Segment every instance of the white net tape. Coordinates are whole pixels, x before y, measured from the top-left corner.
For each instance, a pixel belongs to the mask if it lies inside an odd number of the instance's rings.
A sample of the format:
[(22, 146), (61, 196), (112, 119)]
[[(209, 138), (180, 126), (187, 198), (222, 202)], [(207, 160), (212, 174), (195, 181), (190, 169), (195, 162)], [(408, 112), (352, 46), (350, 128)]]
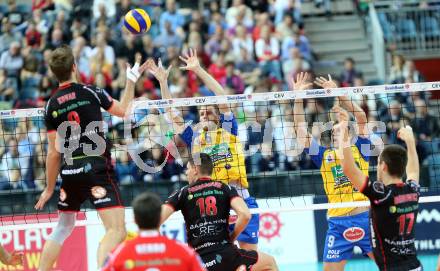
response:
[[(418, 92), (436, 90), (440, 90), (440, 81), (431, 82), (404, 84), (384, 85), (325, 89), (313, 89), (305, 91), (286, 91), (258, 93), (235, 95), (211, 96), (203, 97), (181, 98), (162, 100), (156, 100), (136, 101), (135, 108), (157, 108), (180, 107), (221, 104), (228, 104), (250, 102), (273, 101), (295, 99), (309, 99), (326, 97), (351, 96), (373, 94), (388, 94), (410, 92)], [(13, 118), (20, 118), (42, 116), (44, 115), (44, 108), (31, 108), (29, 109), (7, 110), (0, 111), (0, 119)]]

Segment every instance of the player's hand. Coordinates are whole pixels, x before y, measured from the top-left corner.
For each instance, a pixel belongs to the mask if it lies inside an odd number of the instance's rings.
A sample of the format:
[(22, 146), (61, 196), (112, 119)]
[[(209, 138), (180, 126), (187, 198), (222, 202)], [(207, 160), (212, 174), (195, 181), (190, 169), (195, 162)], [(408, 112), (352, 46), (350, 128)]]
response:
[(201, 68), (200, 63), (197, 56), (197, 51), (190, 48), (189, 50), (189, 54), (185, 54), (184, 56), (179, 56), (179, 58), (187, 65), (185, 66), (180, 67), (180, 69), (185, 70), (187, 70), (196, 71), (196, 70)]
[(148, 65), (148, 61), (145, 61), (141, 66), (141, 63), (142, 57), (140, 53), (137, 53), (135, 57), (135, 63), (133, 67), (131, 67), (127, 62), (126, 67), (126, 73), (127, 79), (134, 83), (138, 82), (137, 81), (145, 70), (146, 70)]
[(304, 72), (302, 72), (298, 74), (297, 73), (296, 80), (292, 76), (291, 81), (291, 86), (292, 86), (294, 91), (300, 91), (308, 89), (312, 86), (312, 83), (309, 82), (309, 74)]
[(172, 67), (171, 65), (166, 69), (163, 67), (161, 59), (159, 57), (158, 64), (157, 66), (152, 58), (147, 61), (147, 70), (161, 83), (162, 83), (166, 82), (169, 75), (170, 71)]
[(415, 139), (413, 131), (411, 127), (409, 126), (405, 126), (407, 127), (403, 127), (398, 130), (397, 137), (401, 139), (402, 140), (407, 143), (411, 142), (415, 142)]
[(14, 265), (12, 266), (19, 265), (23, 265), (23, 255), (25, 255), (21, 252), (13, 251), (7, 258), (4, 264), (9, 265)]
[(331, 75), (328, 75), (328, 79), (324, 77), (319, 77), (315, 78), (315, 84), (325, 89), (332, 88), (337, 88), (337, 87), (336, 83), (332, 80)]
[(47, 202), (51, 197), (53, 194), (53, 190), (48, 189), (46, 188), (42, 193), (38, 201), (35, 206), (35, 209), (38, 210), (42, 210)]
[(339, 106), (334, 106), (332, 110), (336, 112), (338, 115), (338, 120), (342, 123), (348, 123), (350, 119), (350, 116), (348, 112)]

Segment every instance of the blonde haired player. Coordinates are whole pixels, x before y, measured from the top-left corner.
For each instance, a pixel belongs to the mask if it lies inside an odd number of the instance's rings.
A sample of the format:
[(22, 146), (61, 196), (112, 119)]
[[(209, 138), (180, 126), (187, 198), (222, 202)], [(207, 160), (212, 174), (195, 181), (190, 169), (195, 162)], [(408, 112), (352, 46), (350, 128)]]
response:
[[(331, 147), (325, 147), (320, 144), (317, 139), (307, 132), (307, 124), (305, 121), (305, 113), (302, 99), (296, 99), (294, 103), (294, 119), (297, 138), (305, 148), (305, 152), (310, 156), (314, 164), (320, 169), (324, 187), (329, 203), (336, 203), (358, 201), (364, 201), (368, 199), (356, 190), (350, 182), (349, 178), (343, 173), (341, 162), (336, 152), (339, 143), (337, 139), (340, 132), (340, 124), (337, 124), (332, 127), (332, 137), (333, 141)], [(343, 271), (347, 260), (351, 258), (355, 246), (360, 247), (363, 253), (372, 257), (369, 234), (370, 232), (368, 222), (368, 209), (365, 207), (345, 208), (329, 209), (327, 214), (328, 218), (328, 228), (323, 256), (324, 268), (325, 271)], [(364, 144), (367, 150), (370, 142), (366, 128), (367, 120), (365, 112), (356, 104), (352, 102), (346, 97), (339, 97), (339, 101), (341, 106), (354, 113), (359, 130), (359, 136), (355, 144), (351, 148), (356, 161), (363, 173), (368, 176), (369, 158), (369, 154), (361, 151)], [(292, 82), (293, 89), (297, 91), (302, 91), (310, 88), (312, 84), (308, 82), (309, 77), (307, 73), (300, 73)], [(328, 80), (322, 77), (316, 79), (315, 83), (324, 88), (337, 88), (330, 76)]]

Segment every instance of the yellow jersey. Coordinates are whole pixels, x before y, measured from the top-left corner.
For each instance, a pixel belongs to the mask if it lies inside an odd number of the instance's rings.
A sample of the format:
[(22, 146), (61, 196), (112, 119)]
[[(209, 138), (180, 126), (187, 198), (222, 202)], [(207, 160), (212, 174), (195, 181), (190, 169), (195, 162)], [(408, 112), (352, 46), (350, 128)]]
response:
[[(368, 198), (354, 188), (348, 177), (343, 172), (341, 163), (335, 149), (327, 148), (322, 146), (314, 139), (312, 139), (310, 148), (306, 148), (306, 150), (313, 162), (320, 170), (323, 182), (324, 189), (330, 203), (335, 203), (359, 201), (368, 201)], [(370, 140), (366, 138), (358, 137), (356, 144), (352, 146), (352, 150), (353, 156), (357, 165), (367, 177), (369, 173), (369, 159), (368, 150), (362, 151), (362, 145), (371, 144)], [(346, 215), (354, 209), (354, 207), (345, 208), (329, 209), (327, 215), (330, 217), (342, 216)]]
[(212, 177), (213, 180), (221, 181), (226, 184), (235, 183), (241, 188), (246, 189), (248, 188), (248, 184), (245, 163), (245, 156), (243, 151), (243, 147), (238, 138), (238, 125), (234, 116), (231, 112), (230, 114), (220, 114), (220, 125), (216, 130), (204, 132), (200, 134), (195, 135), (191, 127), (187, 127), (184, 132), (180, 135), (183, 140), (190, 149), (192, 153), (205, 153), (211, 156), (214, 166)]

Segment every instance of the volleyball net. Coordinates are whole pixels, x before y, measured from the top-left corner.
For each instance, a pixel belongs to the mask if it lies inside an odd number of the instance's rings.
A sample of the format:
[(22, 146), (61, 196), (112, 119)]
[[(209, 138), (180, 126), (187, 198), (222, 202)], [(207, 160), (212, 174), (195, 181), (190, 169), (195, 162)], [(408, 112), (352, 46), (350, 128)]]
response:
[[(433, 91), (440, 90), (440, 82), (420, 83), (370, 86), (299, 91), (288, 91), (156, 100), (135, 101), (131, 116), (126, 119), (112, 117), (103, 111), (106, 137), (112, 142), (112, 161), (125, 205), (129, 207), (132, 200), (136, 195), (146, 190), (156, 192), (164, 199), (175, 190), (186, 184), (185, 168), (189, 153), (179, 136), (189, 127), (193, 130), (192, 143), (205, 145), (204, 151), (214, 156), (214, 162), (225, 161), (217, 171), (226, 172), (237, 172), (248, 179), (250, 195), (258, 199), (261, 208), (251, 211), (259, 213), (269, 211), (284, 212), (306, 210), (319, 210), (345, 207), (368, 206), (368, 202), (347, 201), (347, 195), (337, 194), (342, 199), (335, 203), (326, 203), (326, 185), (338, 186), (348, 182), (339, 166), (329, 167), (323, 175), (319, 162), (312, 155), (308, 155), (296, 134), (297, 125), (294, 121), (294, 104), (296, 99), (303, 99), (303, 118), (308, 127), (308, 131), (321, 146), (331, 149), (333, 145), (332, 128), (337, 119), (331, 110), (340, 96), (344, 96), (361, 107), (367, 116), (370, 140), (376, 151), (368, 158), (370, 178), (376, 177), (377, 154), (388, 144), (404, 144), (397, 137), (397, 130), (404, 125), (411, 125), (416, 136), (421, 170), (420, 182), (423, 193), (420, 203), (440, 201), (440, 128), (439, 124), (440, 106), (439, 101), (432, 98)], [(0, 152), (1, 156), (0, 183), (0, 211), (3, 229), (22, 227), (29, 223), (40, 223), (41, 227), (49, 227), (55, 221), (59, 191), (55, 192), (42, 215), (37, 213), (33, 208), (45, 184), (45, 164), (47, 145), (47, 137), (44, 125), (44, 108), (25, 109), (0, 111)], [(200, 124), (200, 107), (212, 105), (227, 105), (235, 117), (237, 126), (225, 123), (222, 127), (228, 135), (207, 132), (205, 126)], [(79, 226), (91, 223), (86, 217), (91, 204), (86, 202), (83, 206), (86, 218), (77, 222)], [(320, 159), (330, 162), (336, 158), (330, 153)], [(234, 162), (239, 155), (243, 160), (238, 164)], [(324, 175), (329, 176), (325, 186), (323, 181)], [(184, 119), (177, 124), (174, 118)]]

